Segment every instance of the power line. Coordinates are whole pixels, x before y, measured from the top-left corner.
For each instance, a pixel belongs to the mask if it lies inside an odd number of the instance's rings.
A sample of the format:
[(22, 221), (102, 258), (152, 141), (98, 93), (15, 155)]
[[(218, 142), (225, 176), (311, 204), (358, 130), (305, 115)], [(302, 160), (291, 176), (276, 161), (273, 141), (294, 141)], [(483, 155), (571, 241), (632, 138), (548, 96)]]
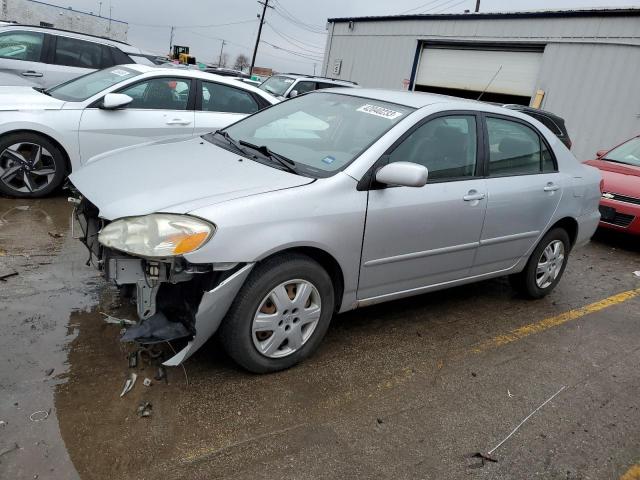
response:
[[(436, 10), (441, 8), (448, 4), (449, 4), (456, 1), (457, 0), (447, 0), (442, 3), (431, 8), (424, 10), (420, 12), (422, 14)], [(445, 10), (449, 8), (451, 7), (446, 7)]]
[(294, 21), (311, 29), (317, 30), (320, 32), (324, 32), (325, 28), (326, 27), (304, 22), (298, 18), (290, 12), (281, 4), (279, 0), (273, 0), (276, 5), (276, 10), (280, 9), (282, 13), (283, 13)]
[(318, 27), (314, 27), (307, 24), (298, 20), (294, 17), (287, 16), (283, 11), (276, 7), (274, 10), (279, 16), (293, 25), (301, 29), (311, 33), (322, 35), (326, 35), (327, 32), (323, 29), (319, 29)]
[[(319, 45), (308, 43), (299, 39), (298, 38), (283, 31), (278, 30), (279, 33), (287, 39), (305, 46), (305, 48), (324, 50), (324, 47)], [(275, 29), (275, 28), (272, 23), (266, 22), (270, 27), (270, 28)]]
[(399, 13), (400, 15), (415, 11), (427, 6), (431, 5), (440, 1), (442, 0), (432, 0), (416, 7)]
[(261, 40), (261, 42), (274, 48), (290, 54), (296, 56), (310, 60), (321, 61), (323, 60), (323, 58), (319, 56), (313, 57), (315, 56), (305, 54), (281, 47), (279, 46), (263, 40)]
[(466, 3), (467, 0), (461, 0), (454, 4), (446, 7), (444, 9), (437, 11), (439, 12), (433, 12), (437, 14), (444, 12), (448, 10), (464, 3)]
[[(255, 18), (250, 20), (244, 20), (218, 24), (200, 25), (186, 25), (172, 26), (176, 29), (207, 28), (211, 28), (242, 24), (251, 23), (256, 22)], [(127, 24), (139, 27), (160, 28), (166, 28), (170, 25), (162, 24), (164, 25), (156, 24), (144, 24), (132, 23), (130, 22)]]
[(288, 43), (297, 48), (305, 52), (312, 54), (324, 54), (323, 50), (317, 49), (319, 50), (311, 50), (299, 44), (295, 43), (287, 38), (280, 32), (275, 29), (271, 24), (267, 23), (267, 24), (274, 33), (279, 36)]

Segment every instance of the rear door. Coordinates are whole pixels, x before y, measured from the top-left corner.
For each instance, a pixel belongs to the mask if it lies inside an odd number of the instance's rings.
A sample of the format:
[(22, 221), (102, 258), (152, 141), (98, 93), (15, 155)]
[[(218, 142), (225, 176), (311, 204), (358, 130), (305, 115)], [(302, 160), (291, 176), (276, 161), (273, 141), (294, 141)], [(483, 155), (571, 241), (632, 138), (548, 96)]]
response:
[(154, 77), (140, 80), (117, 91), (133, 97), (133, 102), (124, 108), (115, 110), (100, 110), (98, 101), (84, 111), (81, 118), (79, 136), (81, 157), (83, 162), (95, 155), (120, 148), (167, 138), (188, 138), (194, 135), (194, 116), (193, 105), (195, 101), (195, 80), (183, 77)]
[(259, 110), (260, 106), (256, 98), (249, 92), (236, 87), (220, 83), (208, 81), (202, 81), (196, 101), (195, 124), (195, 134), (199, 135), (211, 132), (235, 122)]
[(110, 47), (100, 43), (78, 39), (61, 35), (50, 35), (52, 40), (51, 55), (48, 60), (46, 71), (47, 83), (51, 86), (59, 84), (99, 69), (106, 68), (113, 65)]
[(480, 170), (482, 154), (480, 120), (474, 112), (447, 112), (430, 117), (418, 125), (388, 151), (388, 162), (406, 161), (425, 165), (429, 171), (429, 182), (422, 188), (388, 187), (369, 191), (368, 204), (358, 292), (358, 299), (363, 300), (413, 290), (466, 277), (472, 267), (482, 229), (486, 204), (486, 182)]
[(508, 269), (530, 251), (547, 228), (563, 194), (563, 183), (554, 155), (543, 136), (527, 122), (510, 117), (490, 114), (485, 117), (486, 154), (486, 167), (488, 198), (486, 215), (479, 248), (472, 275), (476, 275)]
[(0, 85), (19, 85), (43, 87), (47, 87), (45, 74), (46, 66), (43, 62), (46, 52), (46, 35), (41, 32), (10, 30), (0, 34)]

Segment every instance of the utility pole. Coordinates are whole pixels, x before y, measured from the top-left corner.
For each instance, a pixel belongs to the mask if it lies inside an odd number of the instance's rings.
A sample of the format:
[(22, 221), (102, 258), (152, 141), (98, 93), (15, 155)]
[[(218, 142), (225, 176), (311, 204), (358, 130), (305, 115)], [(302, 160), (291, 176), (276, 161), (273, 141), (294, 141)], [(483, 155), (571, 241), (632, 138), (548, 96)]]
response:
[(170, 39), (170, 43), (169, 52), (170, 56), (173, 55), (172, 50), (174, 34), (174, 26), (171, 26)]
[(257, 54), (258, 46), (260, 41), (261, 33), (267, 8), (269, 7), (269, 0), (264, 0), (264, 3), (259, 1), (258, 3), (262, 4), (263, 6), (262, 14), (261, 15), (259, 27), (256, 40), (249, 73), (251, 75), (254, 67)]
[(313, 64), (314, 71), (313, 73), (314, 77), (316, 74), (316, 65), (318, 64), (314, 63)]
[(219, 61), (218, 65), (220, 68), (222, 61), (223, 49), (226, 42), (224, 41), (226, 40), (222, 40), (221, 48), (220, 53)]
[(479, 13), (480, 5), (481, 0), (476, 0), (476, 5), (475, 10), (476, 14), (478, 11)]
[(101, 12), (102, 4), (104, 2), (100, 1), (99, 4), (99, 15), (97, 16), (101, 16)]

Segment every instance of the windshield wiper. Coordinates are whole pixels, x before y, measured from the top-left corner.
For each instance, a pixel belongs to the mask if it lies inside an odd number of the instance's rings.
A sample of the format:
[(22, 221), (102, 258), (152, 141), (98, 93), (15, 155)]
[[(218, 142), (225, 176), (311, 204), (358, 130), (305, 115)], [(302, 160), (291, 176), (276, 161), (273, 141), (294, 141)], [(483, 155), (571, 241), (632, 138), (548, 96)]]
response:
[(600, 158), (600, 160), (604, 160), (609, 162), (622, 164), (624, 165), (637, 166), (636, 164), (622, 161), (618, 160), (608, 159), (610, 158), (602, 157), (604, 158)]
[(40, 87), (34, 87), (32, 88), (40, 93), (44, 94), (48, 96), (51, 96), (51, 93), (48, 92), (47, 89)]
[(246, 154), (246, 152), (234, 138), (229, 135), (227, 131), (220, 130), (216, 130), (214, 133), (224, 138), (230, 144), (243, 154)]
[(292, 160), (286, 157), (272, 151), (265, 145), (259, 146), (243, 140), (239, 140), (239, 144), (250, 148), (257, 151), (271, 159), (276, 161), (283, 166), (289, 171), (293, 173), (297, 174), (295, 167), (296, 163)]

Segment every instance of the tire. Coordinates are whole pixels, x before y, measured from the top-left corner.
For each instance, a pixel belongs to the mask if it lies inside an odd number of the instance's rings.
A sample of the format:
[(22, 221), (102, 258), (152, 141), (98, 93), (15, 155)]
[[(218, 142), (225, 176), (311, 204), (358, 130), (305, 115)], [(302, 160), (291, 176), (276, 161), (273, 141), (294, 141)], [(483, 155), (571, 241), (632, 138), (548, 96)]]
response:
[[(560, 280), (563, 274), (567, 264), (571, 245), (568, 234), (563, 228), (555, 228), (547, 233), (538, 244), (532, 253), (523, 271), (517, 274), (511, 275), (509, 278), (511, 284), (515, 290), (529, 298), (536, 299), (542, 298), (551, 292)], [(538, 271), (538, 267), (547, 259), (548, 253), (546, 250), (549, 246), (553, 254), (561, 251), (562, 259), (562, 265), (559, 264), (558, 258), (546, 263), (549, 267), (548, 277), (544, 278), (545, 271)]]
[[(233, 360), (252, 373), (266, 373), (287, 369), (307, 358), (316, 350), (326, 333), (334, 311), (335, 296), (331, 278), (322, 266), (307, 256), (299, 254), (285, 254), (267, 260), (257, 265), (237, 295), (220, 328), (219, 335), (223, 348)], [(305, 301), (307, 291), (309, 295)]]
[(0, 192), (15, 198), (39, 198), (50, 194), (60, 187), (67, 174), (66, 163), (64, 153), (54, 144), (46, 138), (38, 134), (25, 132), (10, 134), (0, 138)]

